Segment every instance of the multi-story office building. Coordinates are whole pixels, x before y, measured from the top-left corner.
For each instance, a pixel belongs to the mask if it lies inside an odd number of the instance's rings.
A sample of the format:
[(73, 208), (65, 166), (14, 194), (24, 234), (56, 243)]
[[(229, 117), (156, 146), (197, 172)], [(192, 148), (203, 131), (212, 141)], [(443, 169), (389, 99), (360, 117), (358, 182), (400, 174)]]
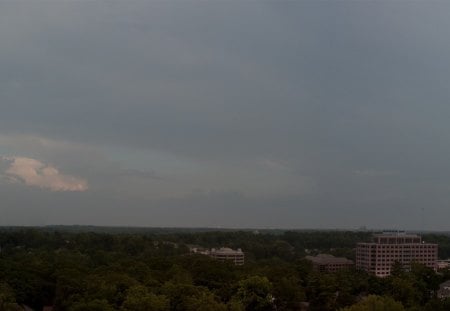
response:
[(374, 235), (372, 242), (366, 243), (358, 243), (356, 249), (356, 268), (364, 270), (377, 276), (384, 277), (390, 275), (392, 266), (397, 262), (401, 264), (407, 270), (413, 262), (421, 263), (431, 268), (436, 269), (437, 267), (438, 245), (422, 241), (421, 237), (415, 234), (407, 234), (404, 232), (385, 232), (383, 233)]

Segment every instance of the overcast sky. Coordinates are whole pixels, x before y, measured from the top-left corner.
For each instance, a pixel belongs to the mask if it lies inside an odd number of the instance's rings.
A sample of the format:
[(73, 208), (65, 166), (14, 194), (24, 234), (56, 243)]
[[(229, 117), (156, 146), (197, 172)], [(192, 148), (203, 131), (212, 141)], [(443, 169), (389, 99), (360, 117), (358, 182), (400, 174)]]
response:
[(244, 0), (168, 1), (37, 1), (0, 1), (0, 225), (92, 224), (97, 225), (312, 228), (377, 228), (450, 230), (450, 35), (450, 1), (257, 1)]

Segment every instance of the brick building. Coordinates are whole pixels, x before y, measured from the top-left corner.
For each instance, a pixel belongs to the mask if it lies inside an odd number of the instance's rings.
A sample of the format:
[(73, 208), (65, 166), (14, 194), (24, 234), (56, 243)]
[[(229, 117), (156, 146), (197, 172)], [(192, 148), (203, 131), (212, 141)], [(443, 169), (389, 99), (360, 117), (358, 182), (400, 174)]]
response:
[(313, 269), (320, 272), (335, 272), (340, 270), (354, 267), (354, 262), (346, 258), (339, 257), (335, 257), (331, 255), (327, 254), (320, 254), (316, 256), (306, 256), (305, 259), (311, 261), (313, 265)]

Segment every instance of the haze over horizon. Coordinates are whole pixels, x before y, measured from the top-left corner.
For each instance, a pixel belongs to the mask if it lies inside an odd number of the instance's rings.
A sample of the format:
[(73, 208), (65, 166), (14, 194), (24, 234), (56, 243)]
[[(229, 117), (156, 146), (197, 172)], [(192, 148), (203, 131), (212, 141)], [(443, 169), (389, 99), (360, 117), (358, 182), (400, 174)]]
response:
[(171, 227), (292, 228), (381, 228), (449, 230), (450, 204), (450, 37), (450, 2), (338, 1), (100, 1), (8, 1), (0, 2), (0, 208), (0, 225), (82, 225)]

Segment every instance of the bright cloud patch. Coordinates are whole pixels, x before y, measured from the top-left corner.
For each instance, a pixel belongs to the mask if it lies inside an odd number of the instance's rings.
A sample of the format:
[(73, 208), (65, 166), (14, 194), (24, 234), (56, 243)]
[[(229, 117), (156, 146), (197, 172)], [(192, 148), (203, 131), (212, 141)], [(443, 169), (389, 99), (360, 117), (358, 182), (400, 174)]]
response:
[(6, 175), (14, 182), (21, 182), (27, 185), (51, 190), (52, 191), (86, 191), (88, 188), (87, 182), (84, 180), (73, 176), (62, 174), (55, 168), (49, 165), (47, 165), (35, 159), (23, 157), (3, 157), (3, 159), (8, 161), (9, 165), (5, 172)]

